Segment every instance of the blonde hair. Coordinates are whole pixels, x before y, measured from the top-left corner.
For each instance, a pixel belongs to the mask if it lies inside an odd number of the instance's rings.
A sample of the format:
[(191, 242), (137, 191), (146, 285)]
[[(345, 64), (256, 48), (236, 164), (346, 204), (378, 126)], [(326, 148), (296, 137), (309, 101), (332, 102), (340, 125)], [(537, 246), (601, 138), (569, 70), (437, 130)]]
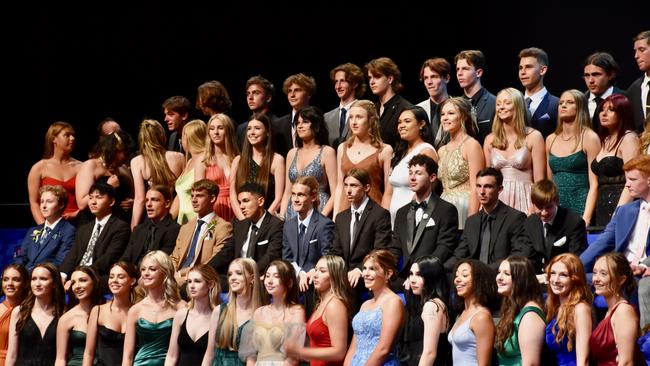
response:
[[(164, 296), (165, 302), (174, 309), (181, 299), (180, 297), (178, 285), (175, 278), (174, 279), (175, 268), (174, 264), (170, 257), (164, 252), (160, 250), (155, 250), (147, 253), (142, 259), (141, 264), (147, 259), (151, 260), (157, 264), (163, 272), (165, 276), (164, 283), (163, 281)], [(138, 287), (144, 292), (145, 296), (148, 296), (148, 289), (143, 286), (142, 277), (138, 281)]]
[[(358, 107), (363, 109), (366, 111), (369, 128), (369, 132), (371, 145), (379, 149), (381, 149), (383, 145), (379, 129), (379, 116), (376, 109), (375, 104), (368, 100), (357, 100), (352, 104), (350, 108)], [(354, 141), (355, 137), (352, 133), (346, 142), (347, 147), (351, 147)]]
[[(228, 164), (232, 163), (233, 159), (239, 154), (239, 149), (236, 138), (236, 134), (234, 124), (231, 118), (225, 114), (221, 113), (217, 113), (210, 118), (207, 125), (207, 131), (209, 132), (210, 125), (215, 121), (219, 122), (223, 125), (225, 133), (225, 153), (228, 158)], [(216, 150), (215, 145), (211, 140), (208, 132), (206, 139), (206, 153), (203, 162), (206, 166), (214, 165), (211, 160), (215, 157), (215, 152)]]
[[(324, 255), (319, 259), (325, 260), (330, 279), (331, 286), (331, 290), (336, 297), (344, 303), (348, 311), (348, 317), (352, 312), (351, 305), (352, 301), (351, 288), (347, 279), (346, 264), (342, 257), (335, 255)], [(316, 293), (316, 308), (321, 301), (319, 293)]]
[[(575, 120), (579, 127), (578, 135), (575, 140), (575, 144), (572, 151), (575, 152), (580, 144), (584, 130), (591, 129), (591, 121), (587, 104), (587, 100), (585, 96), (581, 91), (574, 89), (570, 89), (563, 92), (562, 95), (567, 94), (571, 95), (575, 101), (576, 109), (576, 113)], [(558, 136), (563, 132), (563, 122), (558, 115), (558, 120), (557, 127), (554, 133)]]
[[(226, 348), (232, 351), (237, 351), (238, 326), (236, 317), (238, 295), (229, 288), (227, 304), (222, 307), (222, 312), (220, 316), (221, 323), (217, 337), (216, 343), (219, 348)], [(236, 258), (231, 262), (229, 267), (235, 264), (240, 265), (243, 269), (247, 281), (251, 281), (251, 286), (246, 288), (242, 296), (250, 297), (251, 309), (253, 312), (258, 308), (263, 305), (263, 298), (259, 273), (256, 262), (250, 258)]]
[(189, 150), (193, 150), (197, 152), (202, 153), (206, 150), (207, 128), (205, 122), (199, 119), (194, 119), (186, 124), (183, 128), (182, 132), (186, 137), (187, 148), (186, 155), (188, 159), (190, 154)]
[[(524, 99), (522, 93), (516, 89), (512, 88), (506, 88), (497, 93), (497, 100), (500, 95), (508, 95), (512, 102), (514, 108), (513, 127), (517, 135), (514, 145), (515, 149), (520, 149), (525, 143), (527, 128), (525, 124), (526, 120), (526, 113), (524, 105)], [(508, 147), (508, 143), (503, 120), (495, 113), (492, 126), (493, 140), (491, 146), (500, 150), (506, 150)]]
[(150, 173), (150, 179), (151, 185), (161, 185), (173, 187), (176, 179), (176, 177), (170, 168), (166, 160), (166, 137), (165, 132), (162, 126), (158, 121), (151, 119), (145, 119), (140, 124), (138, 136), (138, 143), (140, 151), (145, 163), (149, 167)]

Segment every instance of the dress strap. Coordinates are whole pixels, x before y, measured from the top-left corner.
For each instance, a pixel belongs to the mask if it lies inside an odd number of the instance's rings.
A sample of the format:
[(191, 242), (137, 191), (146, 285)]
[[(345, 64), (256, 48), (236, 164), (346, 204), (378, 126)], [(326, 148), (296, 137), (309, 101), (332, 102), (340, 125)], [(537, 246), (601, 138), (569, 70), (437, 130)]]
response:
[(626, 135), (632, 132), (633, 131), (627, 130), (618, 142), (616, 146), (616, 150), (615, 151), (614, 156), (617, 156), (619, 148), (623, 141)]
[(586, 129), (583, 129), (581, 134), (580, 143), (580, 150), (583, 150), (584, 136), (584, 135), (586, 131)]
[(556, 133), (549, 147), (549, 152), (550, 154), (553, 145), (558, 136)]

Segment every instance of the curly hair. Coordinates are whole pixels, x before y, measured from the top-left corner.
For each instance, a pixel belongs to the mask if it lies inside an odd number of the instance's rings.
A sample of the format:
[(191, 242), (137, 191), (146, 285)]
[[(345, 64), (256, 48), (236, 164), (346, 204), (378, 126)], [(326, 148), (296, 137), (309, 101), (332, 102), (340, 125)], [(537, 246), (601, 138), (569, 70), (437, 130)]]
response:
[[(497, 303), (497, 290), (494, 270), (486, 264), (478, 260), (472, 259), (465, 259), (457, 263), (452, 273), (456, 273), (462, 264), (468, 264), (470, 267), (473, 291), (469, 296), (473, 297), (478, 304), (492, 311), (495, 310)], [(464, 298), (456, 294), (453, 305), (456, 311), (460, 314), (464, 308)]]
[[(142, 264), (146, 260), (151, 260), (159, 266), (164, 275), (163, 288), (165, 302), (171, 307), (174, 308), (181, 301), (178, 285), (175, 278), (174, 279), (175, 267), (173, 261), (166, 253), (160, 250), (148, 252), (143, 258), (141, 262)], [(138, 282), (138, 286), (144, 291), (145, 296), (148, 295), (148, 289), (143, 286), (142, 279), (141, 277)]]

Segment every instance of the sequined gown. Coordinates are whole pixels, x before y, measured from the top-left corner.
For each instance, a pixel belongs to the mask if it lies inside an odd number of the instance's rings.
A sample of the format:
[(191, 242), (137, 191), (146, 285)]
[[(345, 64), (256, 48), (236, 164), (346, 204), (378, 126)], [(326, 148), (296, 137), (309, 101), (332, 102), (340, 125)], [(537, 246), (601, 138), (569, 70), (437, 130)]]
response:
[(439, 163), (438, 176), (443, 186), (443, 191), (441, 198), (457, 207), (458, 215), (459, 229), (463, 229), (467, 218), (471, 191), (469, 172), (469, 163), (462, 155), (462, 145), (471, 137), (467, 137), (453, 150), (449, 152), (448, 145), (443, 146), (438, 150), (439, 158)]
[[(321, 163), (321, 158), (323, 150), (322, 146), (319, 152), (314, 159), (299, 172), (297, 166), (297, 160), (300, 149), (297, 149), (288, 171), (288, 177), (291, 184), (293, 184), (299, 177), (306, 176), (313, 176), (319, 183), (319, 196), (320, 202), (319, 207), (322, 209), (327, 203), (330, 198), (330, 194), (326, 174), (324, 168)], [(287, 208), (286, 221), (296, 215), (295, 211), (293, 210), (291, 201), (290, 199)]]

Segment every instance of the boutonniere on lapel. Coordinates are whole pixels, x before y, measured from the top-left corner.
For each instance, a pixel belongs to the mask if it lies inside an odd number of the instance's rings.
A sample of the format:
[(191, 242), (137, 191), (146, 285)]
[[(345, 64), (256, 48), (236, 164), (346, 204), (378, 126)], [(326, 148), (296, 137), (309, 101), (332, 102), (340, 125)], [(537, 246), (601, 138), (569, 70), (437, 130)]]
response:
[(207, 226), (206, 239), (210, 240), (213, 236), (215, 227), (216, 227), (216, 221), (212, 221), (207, 224)]
[(38, 242), (40, 237), (44, 230), (34, 229), (31, 235), (32, 239), (34, 242)]
[(427, 213), (424, 213), (422, 218), (423, 220), (427, 220), (429, 217)]
[(58, 231), (57, 233), (52, 234), (52, 240), (57, 240), (57, 239), (59, 235)]

